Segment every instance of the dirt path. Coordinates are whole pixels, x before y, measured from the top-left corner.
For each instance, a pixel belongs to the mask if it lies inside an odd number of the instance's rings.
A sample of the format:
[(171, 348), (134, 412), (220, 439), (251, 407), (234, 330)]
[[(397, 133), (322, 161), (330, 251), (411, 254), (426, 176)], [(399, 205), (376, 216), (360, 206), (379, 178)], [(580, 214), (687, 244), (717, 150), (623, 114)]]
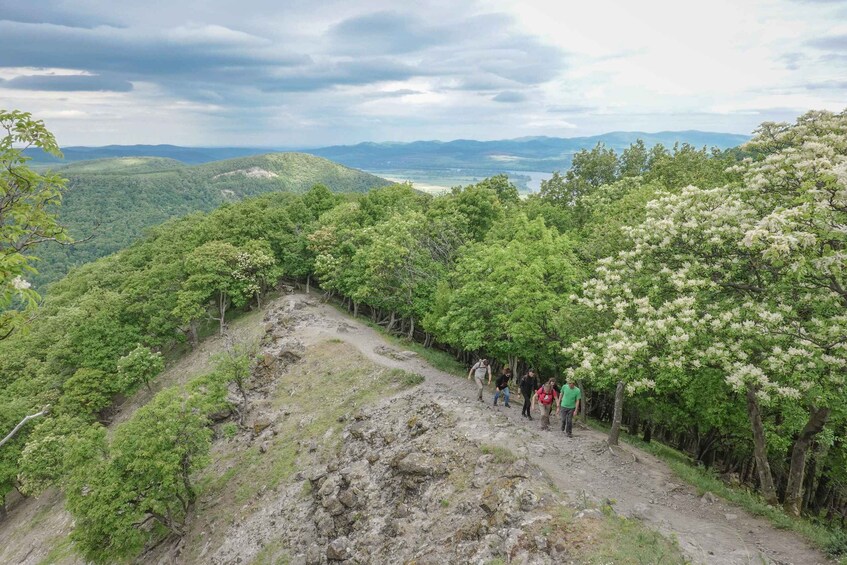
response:
[(761, 563), (805, 565), (832, 563), (822, 553), (811, 548), (797, 535), (776, 529), (764, 520), (750, 515), (743, 509), (719, 499), (714, 502), (702, 501), (693, 488), (682, 484), (665, 464), (651, 455), (630, 447), (624, 449), (631, 457), (611, 455), (605, 447), (605, 434), (581, 428), (569, 440), (553, 425), (553, 431), (541, 431), (537, 420), (530, 422), (520, 416), (521, 398), (514, 398), (511, 408), (491, 406), (492, 394), (486, 394), (486, 403), (477, 402), (475, 384), (438, 370), (416, 357), (406, 360), (393, 358), (377, 352), (378, 348), (394, 349), (379, 332), (327, 305), (318, 303), (316, 297), (298, 294), (287, 297), (287, 308), (297, 312), (292, 334), (307, 345), (330, 339), (340, 339), (354, 346), (368, 358), (381, 365), (408, 370), (423, 375), (427, 381), (410, 394), (426, 396), (454, 414), (461, 432), (472, 440), (503, 445), (519, 455), (526, 455), (546, 472), (554, 483), (573, 498), (599, 502), (611, 500), (618, 514), (638, 518), (667, 535), (675, 536), (686, 555), (695, 563), (726, 565)]

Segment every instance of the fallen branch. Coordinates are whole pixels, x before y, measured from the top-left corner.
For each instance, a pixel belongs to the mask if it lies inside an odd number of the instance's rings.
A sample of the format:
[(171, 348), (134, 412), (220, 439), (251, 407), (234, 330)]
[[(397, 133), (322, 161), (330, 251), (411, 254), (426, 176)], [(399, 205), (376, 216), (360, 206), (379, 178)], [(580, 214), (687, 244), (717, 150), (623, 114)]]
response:
[(48, 414), (50, 409), (49, 405), (43, 409), (39, 412), (34, 414), (25, 416), (12, 430), (9, 434), (0, 441), (0, 447), (12, 439), (17, 433), (28, 421), (41, 416)]

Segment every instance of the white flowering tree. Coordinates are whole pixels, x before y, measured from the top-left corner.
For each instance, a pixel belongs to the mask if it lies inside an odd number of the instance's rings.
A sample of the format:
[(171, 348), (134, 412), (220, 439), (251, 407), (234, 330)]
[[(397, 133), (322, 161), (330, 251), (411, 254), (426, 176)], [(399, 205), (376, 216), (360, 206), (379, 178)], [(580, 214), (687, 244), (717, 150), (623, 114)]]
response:
[(600, 385), (616, 378), (631, 391), (671, 386), (680, 370), (713, 379), (716, 374), (744, 400), (753, 434), (754, 455), (763, 496), (773, 504), (778, 499), (768, 459), (768, 437), (762, 417), (762, 404), (792, 419), (782, 427), (793, 439), (783, 506), (791, 513), (799, 514), (807, 452), (813, 439), (823, 430), (835, 410), (841, 410), (847, 350), (847, 293), (845, 242), (847, 235), (847, 115), (815, 111), (800, 118), (795, 125), (765, 123), (745, 149), (761, 157), (742, 162), (731, 171), (744, 179), (737, 184), (707, 189), (688, 187), (675, 194), (666, 194), (649, 204), (645, 222), (629, 231), (632, 248), (600, 263), (595, 277), (586, 283), (578, 300), (596, 311), (612, 313), (612, 329), (578, 342), (567, 350), (578, 359), (581, 371)]

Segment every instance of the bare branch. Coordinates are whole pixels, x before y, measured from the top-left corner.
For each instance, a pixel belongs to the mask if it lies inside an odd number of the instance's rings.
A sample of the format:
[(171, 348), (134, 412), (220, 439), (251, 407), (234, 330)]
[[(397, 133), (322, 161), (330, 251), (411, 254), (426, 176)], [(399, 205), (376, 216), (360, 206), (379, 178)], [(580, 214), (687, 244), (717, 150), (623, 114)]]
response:
[(50, 409), (49, 405), (43, 409), (39, 412), (34, 414), (25, 416), (12, 430), (7, 436), (0, 441), (0, 447), (12, 439), (23, 426), (29, 421), (35, 418), (48, 414)]

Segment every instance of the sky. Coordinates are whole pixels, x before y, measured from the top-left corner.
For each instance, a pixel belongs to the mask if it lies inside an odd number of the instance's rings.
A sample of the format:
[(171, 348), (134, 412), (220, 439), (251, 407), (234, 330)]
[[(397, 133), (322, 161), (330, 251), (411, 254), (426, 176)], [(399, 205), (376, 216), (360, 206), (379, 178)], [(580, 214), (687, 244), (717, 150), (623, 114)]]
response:
[(566, 0), (392, 1), (288, 0), (0, 0), (0, 108), (24, 110), (45, 121), (62, 146), (161, 143), (201, 146), (306, 147), (376, 141), (503, 139), (538, 135), (571, 137), (615, 131), (698, 130), (749, 133), (763, 121), (791, 121), (808, 109), (844, 110), (847, 105), (847, 0)]

